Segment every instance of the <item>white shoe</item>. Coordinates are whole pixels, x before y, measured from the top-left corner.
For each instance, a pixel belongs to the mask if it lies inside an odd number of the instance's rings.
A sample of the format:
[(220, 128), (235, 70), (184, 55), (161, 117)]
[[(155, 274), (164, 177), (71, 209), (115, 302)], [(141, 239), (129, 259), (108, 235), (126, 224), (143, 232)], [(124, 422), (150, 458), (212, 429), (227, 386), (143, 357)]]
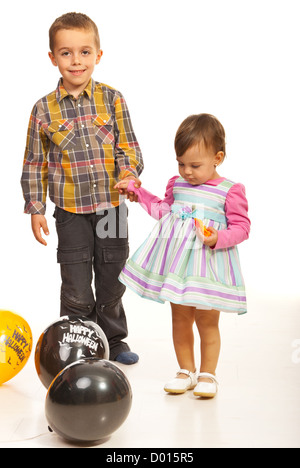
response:
[(194, 390), (193, 395), (208, 398), (213, 398), (216, 396), (218, 389), (218, 383), (214, 375), (212, 374), (203, 372), (198, 375), (198, 378), (208, 378), (212, 381), (210, 382), (198, 382), (198, 383)]
[(197, 384), (197, 379), (196, 372), (194, 373), (184, 369), (180, 369), (177, 374), (177, 376), (180, 374), (186, 374), (189, 378), (185, 379), (176, 378), (172, 380), (165, 385), (164, 390), (169, 393), (180, 394), (184, 394), (187, 390), (191, 390), (195, 388)]

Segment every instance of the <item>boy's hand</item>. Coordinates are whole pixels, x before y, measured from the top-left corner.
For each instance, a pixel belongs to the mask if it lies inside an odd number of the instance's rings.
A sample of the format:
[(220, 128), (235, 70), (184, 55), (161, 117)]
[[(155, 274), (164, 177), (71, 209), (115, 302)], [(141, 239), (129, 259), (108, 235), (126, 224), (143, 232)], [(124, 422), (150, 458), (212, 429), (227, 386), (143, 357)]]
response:
[(42, 229), (45, 235), (49, 235), (49, 232), (46, 219), (44, 215), (40, 215), (36, 214), (35, 215), (31, 215), (31, 223), (32, 229), (34, 236), (38, 242), (46, 246), (48, 244), (47, 243), (44, 239), (41, 234), (41, 229)]
[(135, 187), (138, 188), (141, 186), (141, 181), (133, 176), (129, 176), (124, 179), (118, 183), (114, 186), (119, 192), (119, 194), (123, 195), (127, 194), (127, 199), (129, 199), (132, 203), (133, 201), (138, 202), (138, 196), (133, 192), (128, 192), (127, 190), (130, 180), (134, 180), (135, 182)]

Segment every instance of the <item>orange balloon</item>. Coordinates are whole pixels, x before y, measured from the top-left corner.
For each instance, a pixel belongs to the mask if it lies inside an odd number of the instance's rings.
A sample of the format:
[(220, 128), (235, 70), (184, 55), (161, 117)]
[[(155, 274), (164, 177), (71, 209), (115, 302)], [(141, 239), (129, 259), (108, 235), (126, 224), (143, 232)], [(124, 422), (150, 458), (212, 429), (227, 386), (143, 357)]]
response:
[(27, 322), (20, 316), (12, 312), (4, 310), (0, 310), (0, 385), (10, 380), (22, 370), (30, 356), (32, 348), (32, 332)]
[(200, 219), (195, 218), (195, 222), (196, 228), (201, 230), (202, 234), (206, 237), (210, 237), (211, 235), (211, 233), (206, 227)]

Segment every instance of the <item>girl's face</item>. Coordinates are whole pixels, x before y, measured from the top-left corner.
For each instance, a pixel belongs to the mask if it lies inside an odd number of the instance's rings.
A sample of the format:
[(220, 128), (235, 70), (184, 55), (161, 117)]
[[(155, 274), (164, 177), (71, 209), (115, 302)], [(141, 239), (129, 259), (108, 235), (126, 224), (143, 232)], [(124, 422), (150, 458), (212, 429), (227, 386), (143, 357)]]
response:
[(179, 166), (179, 173), (186, 181), (192, 185), (201, 185), (212, 179), (216, 179), (220, 177), (216, 170), (217, 166), (223, 161), (224, 155), (221, 151), (216, 154), (215, 155), (212, 149), (206, 147), (202, 139), (201, 142), (188, 149), (183, 155), (177, 158)]

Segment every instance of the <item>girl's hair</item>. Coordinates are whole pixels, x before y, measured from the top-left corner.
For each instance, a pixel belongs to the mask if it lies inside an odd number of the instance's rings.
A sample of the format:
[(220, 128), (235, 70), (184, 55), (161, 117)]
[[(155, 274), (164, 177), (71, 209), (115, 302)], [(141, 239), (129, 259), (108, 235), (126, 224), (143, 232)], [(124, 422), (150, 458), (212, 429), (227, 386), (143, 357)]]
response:
[(49, 29), (49, 36), (50, 50), (53, 52), (55, 40), (55, 36), (58, 31), (64, 29), (81, 29), (90, 30), (94, 32), (97, 50), (101, 49), (100, 48), (100, 41), (98, 29), (96, 25), (87, 15), (80, 13), (71, 12), (63, 15), (56, 19)]
[(223, 126), (214, 115), (204, 114), (192, 115), (185, 119), (180, 126), (176, 134), (175, 141), (175, 149), (177, 157), (181, 156), (191, 147), (203, 141), (207, 149), (209, 148), (213, 150), (215, 154), (221, 151), (226, 155), (225, 132)]

